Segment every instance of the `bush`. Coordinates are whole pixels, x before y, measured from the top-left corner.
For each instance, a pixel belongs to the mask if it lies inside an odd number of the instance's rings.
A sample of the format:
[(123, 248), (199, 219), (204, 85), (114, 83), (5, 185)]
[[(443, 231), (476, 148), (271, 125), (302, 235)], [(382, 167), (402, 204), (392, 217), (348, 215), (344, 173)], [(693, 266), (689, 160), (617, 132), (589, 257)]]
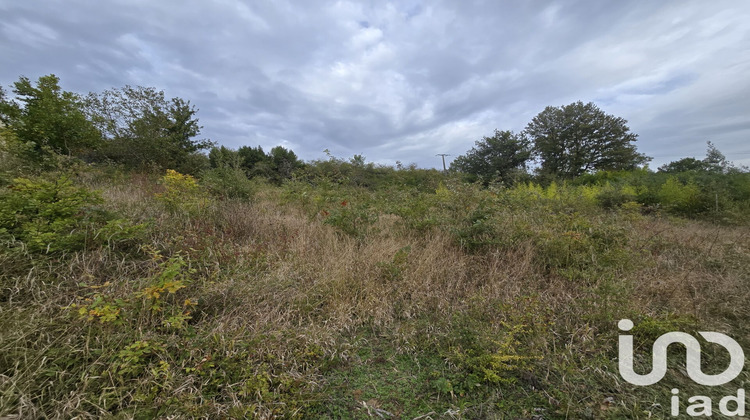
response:
[(673, 177), (669, 177), (659, 190), (658, 197), (661, 204), (667, 211), (680, 215), (694, 216), (706, 210), (707, 206), (701, 194), (699, 187), (693, 183), (683, 184)]
[(199, 175), (202, 171), (210, 169), (210, 165), (208, 157), (203, 154), (198, 152), (194, 152), (185, 155), (176, 165), (175, 169), (182, 173), (193, 175)]
[(70, 173), (80, 170), (84, 165), (82, 161), (75, 157), (57, 154), (48, 146), (38, 146), (33, 142), (23, 142), (9, 129), (0, 127), (0, 187), (11, 184), (14, 178), (28, 177), (40, 174), (44, 172), (52, 172), (56, 171)]
[(164, 204), (167, 210), (173, 213), (194, 213), (207, 205), (206, 200), (201, 195), (200, 188), (196, 179), (189, 175), (185, 175), (173, 170), (169, 169), (161, 179), (161, 183), (164, 187), (165, 191), (156, 195), (157, 199)]
[(36, 253), (51, 253), (80, 250), (88, 245), (129, 241), (139, 236), (143, 229), (144, 225), (134, 225), (128, 221), (115, 218), (98, 206), (103, 202), (98, 192), (73, 185), (72, 181), (64, 175), (52, 181), (43, 179), (15, 178), (6, 193), (0, 196), (0, 239), (7, 244), (7, 248), (19, 248)]
[(469, 252), (475, 252), (499, 245), (502, 235), (499, 229), (500, 227), (493, 218), (494, 211), (490, 205), (482, 202), (465, 216), (461, 222), (458, 228), (454, 229), (454, 235), (460, 247)]
[(614, 187), (607, 184), (596, 196), (596, 201), (602, 208), (610, 210), (621, 207), (626, 203), (631, 202), (636, 200), (636, 195), (634, 189), (628, 186), (620, 187)]
[(112, 285), (108, 282), (103, 285), (87, 285), (81, 282), (79, 286), (85, 287), (87, 292), (85, 296), (79, 296), (76, 302), (68, 307), (82, 320), (104, 324), (122, 325), (126, 328), (172, 331), (184, 329), (191, 318), (190, 314), (196, 303), (183, 293), (177, 293), (189, 285), (196, 270), (189, 268), (190, 260), (178, 254), (168, 258), (154, 252), (151, 259), (158, 264), (155, 274), (142, 280), (142, 288), (129, 294), (117, 296), (103, 292)]
[(244, 171), (239, 168), (223, 167), (220, 167), (205, 171), (201, 174), (201, 182), (208, 190), (212, 194), (224, 198), (236, 198), (247, 199), (253, 196), (255, 188), (254, 183), (248, 179)]
[(19, 176), (24, 172), (29, 169), (29, 164), (27, 156), (30, 156), (33, 150), (33, 144), (22, 144), (13, 133), (9, 129), (0, 128), (0, 187), (10, 184), (14, 178)]
[(345, 233), (354, 237), (363, 238), (377, 220), (378, 216), (376, 212), (365, 203), (351, 203), (347, 200), (343, 200), (338, 205), (334, 205), (328, 210), (323, 210), (322, 214), (325, 218), (323, 222), (339, 229)]

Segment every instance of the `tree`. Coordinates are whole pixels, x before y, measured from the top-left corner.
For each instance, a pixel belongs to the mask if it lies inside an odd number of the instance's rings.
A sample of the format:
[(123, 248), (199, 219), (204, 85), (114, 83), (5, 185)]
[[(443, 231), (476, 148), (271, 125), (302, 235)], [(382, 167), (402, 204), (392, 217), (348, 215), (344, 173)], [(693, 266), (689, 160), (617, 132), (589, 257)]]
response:
[(248, 178), (259, 177), (264, 177), (276, 182), (291, 178), (293, 172), (302, 165), (294, 152), (281, 146), (274, 147), (267, 155), (260, 146), (255, 147), (243, 146), (236, 151), (222, 146), (212, 148), (209, 154), (209, 158), (212, 168), (230, 168), (243, 170)]
[(290, 179), (294, 170), (302, 166), (302, 162), (300, 162), (295, 153), (291, 150), (287, 149), (282, 146), (277, 146), (272, 148), (268, 155), (270, 159), (271, 168), (274, 173), (273, 179), (277, 182), (286, 179)]
[(718, 150), (712, 142), (708, 141), (706, 156), (703, 160), (698, 160), (692, 157), (688, 157), (677, 160), (664, 165), (658, 168), (659, 172), (673, 173), (690, 172), (699, 172), (724, 173), (732, 167), (731, 163), (727, 162), (725, 155)]
[(631, 133), (626, 120), (605, 113), (592, 102), (585, 104), (580, 101), (566, 106), (556, 107), (548, 107), (534, 118), (526, 127), (525, 132), (533, 142), (534, 153), (540, 160), (539, 173), (544, 176), (555, 176), (565, 178), (573, 178), (587, 172), (599, 170), (630, 170), (649, 161), (648, 157), (637, 152), (634, 144), (638, 135)]
[(105, 149), (105, 157), (136, 167), (155, 165), (163, 169), (184, 169), (185, 163), (193, 160), (191, 156), (214, 145), (210, 140), (194, 138), (200, 133), (201, 128), (196, 117), (197, 109), (181, 98), (166, 99), (164, 92), (150, 87), (137, 87), (125, 86), (124, 88), (108, 90), (100, 94), (91, 93), (87, 98), (87, 111), (91, 119), (105, 135), (107, 142)]
[(706, 166), (706, 169), (711, 172), (720, 173), (726, 172), (730, 165), (727, 161), (725, 155), (718, 150), (712, 142), (708, 141), (707, 144), (707, 150), (706, 157), (703, 161)]
[(240, 155), (237, 151), (227, 148), (224, 145), (219, 147), (213, 147), (208, 154), (211, 168), (227, 168), (238, 169), (242, 167), (242, 159)]
[(35, 87), (27, 77), (21, 77), (14, 84), (13, 92), (16, 97), (15, 101), (7, 99), (4, 91), (0, 90), (0, 122), (12, 131), (19, 141), (33, 144), (36, 152), (40, 154), (49, 151), (65, 154), (79, 155), (98, 147), (101, 142), (101, 133), (86, 117), (80, 97), (74, 93), (63, 91), (59, 85), (59, 78), (52, 74), (39, 78)]
[(516, 134), (510, 131), (500, 131), (496, 130), (493, 137), (484, 137), (476, 142), (474, 147), (464, 155), (457, 157), (451, 164), (451, 169), (472, 175), (486, 183), (496, 179), (510, 184), (518, 174), (525, 173), (528, 162), (531, 156), (530, 142), (523, 133)]
[(240, 157), (242, 166), (249, 177), (261, 176), (270, 177), (271, 175), (271, 168), (270, 157), (265, 153), (260, 145), (256, 147), (243, 146), (238, 149), (238, 153)]
[(2, 86), (0, 86), (0, 128), (5, 127), (7, 123), (11, 118), (15, 117), (15, 115), (6, 115), (16, 109), (13, 107), (9, 107), (9, 104), (6, 98), (6, 93)]
[(658, 168), (658, 172), (673, 173), (677, 173), (694, 171), (698, 172), (706, 170), (706, 165), (704, 161), (700, 160), (691, 157), (687, 157), (663, 165)]

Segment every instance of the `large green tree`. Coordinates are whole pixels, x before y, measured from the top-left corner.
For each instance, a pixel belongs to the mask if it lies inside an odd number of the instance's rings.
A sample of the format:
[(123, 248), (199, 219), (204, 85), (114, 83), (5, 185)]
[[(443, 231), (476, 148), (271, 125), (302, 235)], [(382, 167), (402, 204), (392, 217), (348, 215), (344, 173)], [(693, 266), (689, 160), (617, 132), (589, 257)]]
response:
[(259, 144), (257, 147), (245, 146), (240, 147), (237, 152), (241, 159), (241, 164), (245, 171), (249, 177), (261, 176), (271, 178), (273, 169), (272, 169), (269, 155), (265, 153)]
[(52, 152), (77, 155), (83, 154), (99, 146), (102, 137), (100, 132), (86, 117), (80, 97), (74, 93), (62, 90), (57, 76), (51, 74), (39, 78), (35, 87), (27, 77), (20, 77), (13, 87), (14, 99), (9, 99), (4, 91), (0, 91), (0, 122), (14, 133), (19, 141), (33, 144), (37, 153)]
[(150, 87), (137, 87), (125, 86), (124, 88), (107, 90), (99, 94), (89, 94), (87, 101), (87, 109), (91, 119), (106, 136), (107, 144), (104, 150), (107, 157), (131, 166), (157, 166), (163, 168), (183, 170), (187, 162), (192, 162), (195, 154), (214, 145), (210, 140), (196, 138), (200, 133), (201, 127), (196, 116), (197, 109), (181, 98), (166, 99), (164, 92)]
[(273, 147), (268, 154), (270, 166), (273, 172), (272, 180), (279, 182), (286, 179), (290, 179), (294, 171), (302, 166), (302, 163), (291, 149), (287, 149), (282, 146)]
[(510, 131), (496, 131), (492, 137), (484, 137), (476, 142), (474, 147), (464, 155), (457, 157), (451, 164), (451, 169), (468, 174), (486, 183), (495, 180), (507, 183), (513, 182), (519, 174), (524, 174), (531, 155), (530, 142), (523, 133), (516, 134)]
[(572, 178), (587, 172), (599, 170), (629, 170), (647, 162), (651, 159), (637, 152), (634, 144), (638, 136), (631, 132), (625, 119), (607, 114), (590, 102), (585, 104), (580, 101), (565, 106), (548, 107), (540, 113), (527, 125), (525, 132), (533, 142), (534, 153), (540, 160), (539, 174), (545, 176)]

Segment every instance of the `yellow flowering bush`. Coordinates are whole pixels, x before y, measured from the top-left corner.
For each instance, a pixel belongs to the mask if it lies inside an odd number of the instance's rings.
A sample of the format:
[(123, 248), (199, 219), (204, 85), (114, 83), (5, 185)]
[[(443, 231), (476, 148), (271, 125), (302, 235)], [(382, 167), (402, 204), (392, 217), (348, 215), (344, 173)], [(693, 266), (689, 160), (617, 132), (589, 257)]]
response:
[(164, 187), (164, 192), (156, 194), (156, 198), (163, 203), (170, 212), (186, 212), (191, 213), (206, 207), (206, 199), (202, 196), (200, 188), (196, 179), (190, 175), (182, 174), (174, 170), (168, 169), (162, 178), (161, 183)]

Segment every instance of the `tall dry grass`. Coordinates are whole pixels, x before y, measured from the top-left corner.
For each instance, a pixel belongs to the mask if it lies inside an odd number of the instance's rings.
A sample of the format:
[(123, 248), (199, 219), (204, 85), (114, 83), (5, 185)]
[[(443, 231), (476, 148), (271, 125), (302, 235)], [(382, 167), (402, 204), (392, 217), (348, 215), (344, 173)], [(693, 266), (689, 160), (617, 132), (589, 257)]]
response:
[[(586, 232), (549, 231), (548, 208), (503, 209), (495, 217), (504, 229), (521, 223), (538, 236), (476, 252), (466, 252), (452, 230), (439, 226), (424, 230), (407, 229), (402, 217), (384, 212), (362, 238), (349, 235), (323, 221), (324, 216), (285, 198), (277, 188), (262, 188), (251, 201), (208, 199), (200, 209), (182, 213), (166, 210), (154, 196), (163, 188), (147, 177), (135, 177), (121, 183), (88, 178), (87, 185), (101, 190), (109, 209), (149, 227), (139, 246), (124, 250), (99, 248), (39, 261), (5, 258), (4, 289), (0, 315), (2, 366), (0, 416), (92, 418), (120, 413), (126, 417), (160, 404), (173, 407), (157, 415), (272, 418), (317, 415), (333, 417), (324, 407), (337, 404), (351, 411), (363, 405), (335, 383), (334, 378), (359, 366), (373, 366), (361, 353), (368, 346), (393, 358), (402, 354), (421, 364), (442, 360), (441, 374), (451, 381), (489, 366), (472, 352), (487, 351), (489, 355), (531, 357), (533, 361), (517, 370), (510, 364), (508, 382), (482, 384), (482, 402), (459, 396), (459, 384), (454, 391), (429, 391), (419, 397), (443, 408), (467, 399), (466, 408), (451, 413), (462, 418), (501, 416), (503, 400), (543, 401), (551, 419), (567, 411), (575, 419), (588, 410), (601, 410), (600, 400), (608, 395), (620, 394), (620, 416), (643, 411), (639, 405), (655, 393), (638, 394), (613, 374), (616, 332), (612, 325), (620, 318), (669, 320), (671, 316), (692, 317), (694, 324), (739, 335), (747, 332), (750, 250), (747, 227), (727, 227), (692, 221), (628, 214), (590, 214), (591, 231), (619, 228), (625, 237), (609, 247), (622, 247), (622, 261), (605, 268), (595, 260), (605, 254), (592, 250), (590, 268), (574, 275), (544, 263), (561, 250), (544, 246), (561, 235), (570, 235), (570, 247)], [(151, 331), (146, 318), (138, 318), (129, 330), (88, 324), (70, 317), (63, 308), (80, 300), (83, 282), (115, 297), (129, 296), (160, 268), (149, 253), (155, 249), (165, 257), (184, 255), (195, 274), (184, 295), (196, 299), (190, 334)], [(170, 344), (170, 350), (154, 357), (169, 366), (166, 374), (149, 372), (123, 382), (108, 370), (119, 351), (134, 341), (156, 338)], [(512, 351), (495, 342), (512, 336)], [(146, 389), (159, 389), (148, 401), (139, 393)], [(404, 400), (391, 403), (406, 411)], [(214, 361), (214, 370), (200, 371)]]

